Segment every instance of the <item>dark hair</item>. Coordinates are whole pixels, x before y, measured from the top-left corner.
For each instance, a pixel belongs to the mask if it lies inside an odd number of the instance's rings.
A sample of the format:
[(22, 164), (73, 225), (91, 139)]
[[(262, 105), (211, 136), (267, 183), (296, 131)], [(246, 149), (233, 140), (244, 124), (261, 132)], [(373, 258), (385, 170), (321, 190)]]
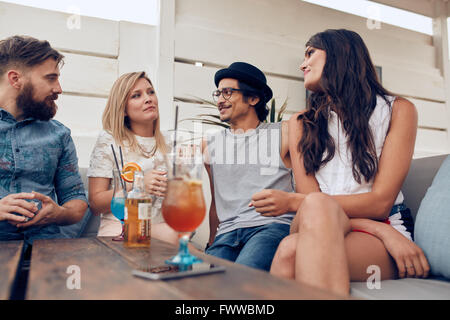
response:
[(310, 95), (307, 102), (307, 111), (297, 118), (303, 120), (303, 133), (297, 149), (303, 156), (304, 165), (307, 174), (313, 174), (334, 157), (335, 151), (335, 144), (328, 131), (328, 123), (331, 110), (335, 111), (341, 121), (348, 140), (348, 145), (352, 158), (352, 171), (354, 179), (360, 184), (362, 175), (366, 181), (371, 180), (377, 172), (378, 162), (373, 136), (369, 124), (369, 120), (377, 103), (377, 96), (381, 96), (390, 105), (386, 96), (390, 94), (380, 83), (366, 46), (360, 36), (355, 32), (343, 29), (337, 30), (330, 30), (314, 34), (305, 45), (326, 51), (326, 61), (319, 84), (321, 90)]
[(29, 68), (40, 64), (50, 58), (54, 59), (58, 64), (63, 60), (64, 56), (50, 46), (49, 41), (43, 41), (27, 36), (18, 36), (16, 35), (0, 41), (0, 76), (4, 74), (9, 66), (24, 67)]
[(243, 90), (242, 91), (244, 102), (248, 102), (248, 98), (254, 97), (258, 97), (259, 98), (259, 102), (254, 106), (258, 119), (262, 122), (266, 119), (269, 112), (265, 102), (266, 100), (265, 96), (263, 91), (253, 87), (243, 82), (238, 80), (239, 89)]

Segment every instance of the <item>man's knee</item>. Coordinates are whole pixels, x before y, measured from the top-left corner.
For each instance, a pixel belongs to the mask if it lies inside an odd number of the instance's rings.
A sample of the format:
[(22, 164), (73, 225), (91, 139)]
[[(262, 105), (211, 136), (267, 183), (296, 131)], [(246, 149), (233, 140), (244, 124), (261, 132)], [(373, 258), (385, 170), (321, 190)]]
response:
[(289, 229), (289, 225), (272, 225), (256, 236), (252, 237), (243, 247), (236, 261), (238, 263), (252, 267), (269, 271), (274, 256), (280, 243), (285, 236), (288, 235)]
[(236, 230), (217, 236), (216, 237), (213, 243), (205, 252), (207, 254), (231, 261), (235, 261), (240, 251), (240, 248), (236, 242)]

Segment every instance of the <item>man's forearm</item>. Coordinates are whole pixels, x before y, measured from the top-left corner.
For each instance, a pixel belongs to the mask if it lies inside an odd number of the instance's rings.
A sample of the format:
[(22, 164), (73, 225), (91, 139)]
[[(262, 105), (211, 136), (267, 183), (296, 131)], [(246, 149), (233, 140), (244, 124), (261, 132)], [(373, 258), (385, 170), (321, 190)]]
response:
[(67, 202), (60, 206), (61, 210), (58, 214), (56, 218), (56, 224), (61, 226), (66, 225), (70, 225), (78, 222), (82, 219), (87, 208), (88, 207), (86, 202), (82, 200), (74, 199), (76, 200), (71, 200)]

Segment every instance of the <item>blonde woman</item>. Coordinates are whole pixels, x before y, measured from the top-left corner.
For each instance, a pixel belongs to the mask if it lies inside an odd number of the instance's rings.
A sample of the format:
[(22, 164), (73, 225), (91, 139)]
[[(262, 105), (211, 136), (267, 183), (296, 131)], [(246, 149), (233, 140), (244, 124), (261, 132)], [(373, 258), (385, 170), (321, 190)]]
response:
[[(89, 199), (90, 207), (94, 214), (101, 215), (101, 221), (98, 236), (116, 236), (120, 234), (122, 229), (121, 222), (113, 216), (110, 210), (110, 204), (113, 192), (111, 188), (112, 171), (116, 166), (111, 146), (118, 152), (120, 145), (122, 149), (124, 163), (135, 162), (144, 170), (147, 192), (159, 196), (163, 196), (167, 186), (164, 172), (157, 171), (152, 169), (152, 158), (166, 152), (166, 146), (160, 128), (158, 105), (158, 100), (152, 83), (145, 72), (133, 72), (125, 74), (118, 78), (112, 87), (108, 101), (102, 117), (103, 129), (98, 138), (90, 159), (90, 166), (88, 171), (89, 183)], [(161, 216), (152, 218), (152, 237), (176, 244), (178, 239), (176, 233), (166, 224)], [(131, 184), (127, 184), (127, 190), (131, 189)]]

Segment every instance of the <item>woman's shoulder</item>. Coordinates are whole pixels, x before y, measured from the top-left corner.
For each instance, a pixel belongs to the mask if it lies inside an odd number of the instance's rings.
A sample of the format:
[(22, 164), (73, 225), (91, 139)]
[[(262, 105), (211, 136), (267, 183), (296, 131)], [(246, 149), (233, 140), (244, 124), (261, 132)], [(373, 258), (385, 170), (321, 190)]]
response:
[(410, 101), (404, 98), (400, 97), (399, 97), (394, 101), (392, 111), (392, 121), (398, 120), (402, 119), (402, 121), (407, 122), (414, 123), (416, 127), (418, 123), (418, 112), (416, 106)]
[(98, 135), (96, 143), (96, 146), (99, 147), (103, 146), (104, 147), (110, 148), (111, 144), (112, 144), (117, 147), (117, 143), (116, 143), (114, 138), (111, 133), (108, 132), (104, 130), (101, 130)]
[(393, 107), (396, 106), (400, 106), (400, 108), (411, 108), (416, 106), (413, 103), (407, 99), (403, 97), (397, 96), (398, 97), (393, 97)]
[(300, 116), (306, 112), (307, 110), (305, 109), (293, 114), (287, 122), (287, 129), (288, 135), (290, 140), (294, 141), (298, 141), (300, 138), (302, 134), (303, 130), (303, 123), (301, 119), (299, 119), (299, 115)]
[(99, 133), (98, 136), (98, 140), (102, 141), (113, 142), (114, 140), (113, 136), (108, 132), (106, 130), (102, 129)]
[(111, 144), (115, 145), (114, 139), (111, 134), (103, 130), (101, 130), (98, 135), (93, 151), (93, 152), (97, 152), (100, 150), (111, 150)]
[(392, 115), (401, 115), (399, 116), (411, 115), (417, 117), (417, 111), (416, 107), (412, 102), (405, 98), (401, 97), (395, 97), (395, 98), (392, 103)]
[(292, 114), (288, 121), (287, 119), (287, 124), (289, 128), (295, 127), (299, 127), (300, 124), (301, 126), (301, 121), (298, 117), (305, 113), (306, 113), (307, 110), (305, 109), (293, 114)]
[(90, 159), (90, 163), (88, 171), (88, 177), (102, 177), (111, 178), (112, 176), (111, 172), (112, 168), (112, 155), (111, 146), (114, 140), (110, 134), (103, 130), (99, 134), (94, 148), (92, 151)]
[(377, 95), (377, 106), (379, 105), (390, 106), (392, 109), (397, 108), (415, 108), (414, 104), (412, 102), (405, 98), (400, 96), (390, 95), (383, 96), (379, 95)]
[(392, 96), (390, 95), (386, 96), (382, 96), (378, 95), (377, 98), (377, 105), (371, 117), (371, 123), (379, 123), (384, 122), (388, 119), (393, 119), (396, 115), (401, 114), (401, 115), (410, 114), (415, 115), (413, 114), (417, 113), (416, 108), (413, 103), (406, 99), (402, 97), (398, 96)]

